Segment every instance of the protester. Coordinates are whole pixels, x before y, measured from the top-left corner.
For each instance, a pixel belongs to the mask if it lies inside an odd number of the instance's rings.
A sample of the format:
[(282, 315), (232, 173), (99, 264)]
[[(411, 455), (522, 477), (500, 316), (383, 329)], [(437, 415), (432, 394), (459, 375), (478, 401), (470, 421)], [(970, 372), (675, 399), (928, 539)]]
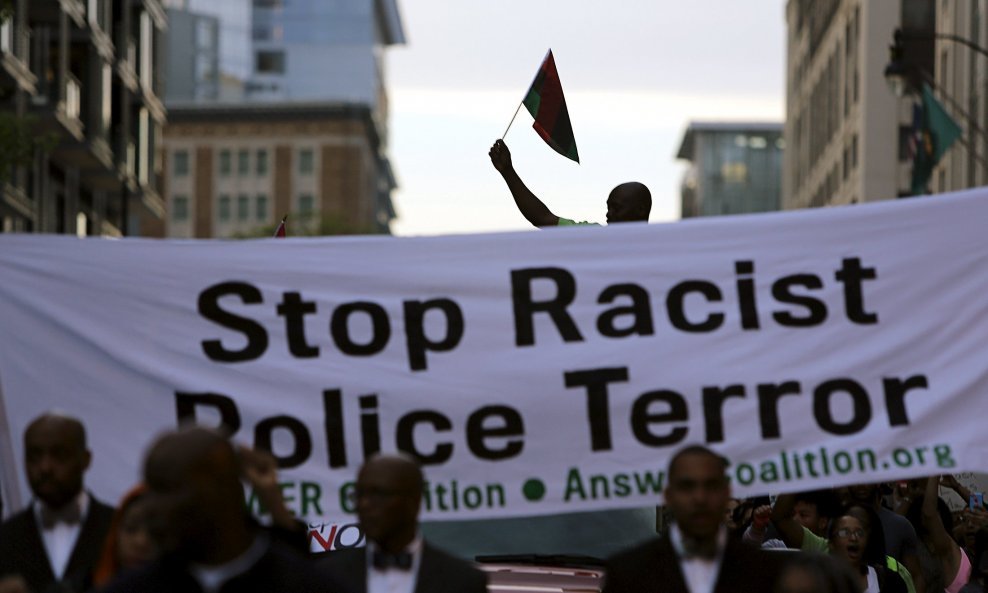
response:
[(113, 509), (95, 498), (84, 489), (84, 475), (91, 463), (92, 455), (88, 449), (85, 428), (77, 419), (56, 413), (46, 413), (33, 420), (24, 433), (25, 468), (29, 485), (35, 499), (28, 507), (0, 525), (0, 577), (18, 575), (29, 590), (40, 593), (54, 587), (67, 592), (88, 591), (92, 585), (92, 573), (113, 516)]
[[(821, 537), (797, 521), (794, 514), (795, 494), (779, 495), (772, 511), (772, 523), (778, 530), (782, 538), (789, 547), (808, 552), (835, 552), (835, 548), (844, 542), (833, 542), (831, 538), (837, 521), (841, 516), (848, 514), (847, 510), (841, 513), (829, 524), (826, 536)], [(915, 593), (912, 571), (903, 564), (885, 553), (884, 531), (878, 527), (881, 523), (877, 513), (871, 505), (861, 505), (853, 502), (844, 509), (858, 509), (855, 513), (859, 522), (866, 523), (869, 531), (867, 542), (873, 547), (868, 550), (877, 547), (881, 553), (880, 558), (885, 558), (880, 564), (898, 575), (904, 583), (908, 593)], [(858, 543), (853, 548), (863, 548), (864, 543)], [(873, 531), (872, 526), (876, 527)]]
[(961, 588), (960, 593), (985, 593), (988, 589), (988, 529), (981, 529), (976, 533), (974, 552), (972, 555), (972, 573), (968, 584)]
[(751, 548), (728, 538), (723, 519), (730, 492), (730, 486), (726, 474), (726, 461), (716, 453), (702, 446), (689, 446), (677, 452), (670, 461), (664, 495), (666, 505), (671, 509), (674, 521), (667, 537), (649, 541), (617, 555), (608, 561), (604, 589), (604, 593), (646, 592), (683, 593), (690, 591), (745, 592), (772, 591), (781, 566), (782, 556)]
[(314, 591), (332, 593), (346, 591), (334, 579), (292, 548), (260, 529), (247, 512), (241, 480), (241, 461), (233, 447), (219, 432), (194, 427), (164, 434), (151, 447), (144, 464), (144, 480), (147, 485), (146, 504), (151, 531), (161, 555), (145, 567), (120, 576), (104, 590), (108, 593), (140, 591), (144, 593), (188, 593), (295, 592)]
[[(584, 222), (578, 223), (572, 220), (559, 217), (551, 212), (545, 204), (527, 188), (513, 167), (510, 151), (503, 140), (497, 140), (490, 149), (489, 154), (492, 164), (504, 179), (520, 212), (530, 223), (537, 227), (565, 226), (580, 224), (592, 224)], [(647, 222), (651, 207), (651, 195), (646, 186), (638, 182), (628, 182), (616, 186), (608, 196), (606, 219), (608, 223), (627, 222)]]
[(794, 556), (787, 563), (779, 578), (775, 593), (857, 593), (861, 590), (859, 580), (846, 563), (840, 562), (828, 555), (819, 553), (807, 553)]
[(958, 593), (970, 578), (972, 570), (971, 561), (951, 535), (952, 526), (949, 511), (938, 495), (938, 479), (934, 477), (924, 481), (925, 491), (921, 501), (921, 532), (923, 542), (934, 558), (938, 561), (942, 579), (937, 588), (942, 588), (948, 593)]
[(424, 478), (418, 464), (413, 458), (403, 455), (378, 455), (368, 459), (359, 471), (354, 492), (359, 524), (367, 540), (366, 549), (350, 548), (329, 552), (323, 562), (352, 592), (361, 593), (486, 593), (487, 575), (469, 563), (445, 553), (424, 540), (419, 532), (418, 517), (421, 506)]
[[(816, 490), (792, 494), (793, 508), (793, 517), (799, 524), (818, 536), (824, 537), (830, 522), (838, 510), (838, 501), (832, 490)], [(778, 539), (766, 539), (769, 531), (772, 510), (771, 506), (763, 505), (757, 509), (751, 525), (745, 532), (743, 539), (748, 544), (772, 548), (785, 547), (785, 543)]]
[(907, 591), (906, 583), (897, 572), (890, 570), (886, 563), (888, 557), (884, 554), (885, 546), (879, 519), (872, 508), (853, 504), (836, 518), (832, 523), (828, 534), (829, 548), (832, 555), (845, 561), (859, 577), (861, 589), (865, 593), (903, 593)]
[(146, 488), (143, 484), (139, 484), (126, 493), (119, 503), (103, 547), (102, 553), (94, 569), (93, 585), (102, 588), (123, 572), (136, 569), (147, 564), (155, 557), (156, 549), (149, 532), (145, 497)]
[(919, 553), (920, 542), (914, 528), (906, 518), (886, 508), (880, 504), (880, 491), (878, 485), (874, 484), (851, 485), (848, 489), (850, 497), (853, 502), (871, 509), (879, 515), (885, 543), (885, 554), (904, 564), (912, 577), (916, 593), (926, 593), (926, 588), (923, 578)]

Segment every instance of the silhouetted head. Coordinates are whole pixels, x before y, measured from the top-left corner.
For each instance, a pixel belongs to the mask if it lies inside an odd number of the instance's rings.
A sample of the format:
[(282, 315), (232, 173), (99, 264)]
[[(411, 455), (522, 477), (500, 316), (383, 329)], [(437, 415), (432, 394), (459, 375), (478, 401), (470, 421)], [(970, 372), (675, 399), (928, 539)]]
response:
[(644, 184), (637, 182), (627, 182), (617, 186), (610, 192), (607, 202), (607, 212), (606, 219), (608, 223), (625, 222), (647, 221), (650, 213), (651, 205), (651, 196), (649, 190)]
[(364, 534), (371, 541), (392, 552), (399, 551), (412, 541), (417, 531), (424, 479), (418, 464), (413, 458), (405, 455), (377, 455), (367, 460), (359, 471), (355, 490), (357, 514)]
[(60, 509), (73, 500), (83, 490), (83, 477), (91, 462), (91, 454), (87, 447), (85, 429), (81, 422), (74, 418), (55, 413), (46, 413), (30, 423), (24, 434), (25, 467), (30, 487), (35, 496), (50, 508)]
[(147, 487), (146, 504), (149, 526), (162, 551), (179, 553), (191, 560), (201, 560), (211, 554), (219, 538), (232, 527), (242, 528), (248, 522), (240, 476), (239, 458), (230, 442), (220, 433), (203, 428), (193, 427), (163, 434), (152, 446), (145, 461), (144, 472)]

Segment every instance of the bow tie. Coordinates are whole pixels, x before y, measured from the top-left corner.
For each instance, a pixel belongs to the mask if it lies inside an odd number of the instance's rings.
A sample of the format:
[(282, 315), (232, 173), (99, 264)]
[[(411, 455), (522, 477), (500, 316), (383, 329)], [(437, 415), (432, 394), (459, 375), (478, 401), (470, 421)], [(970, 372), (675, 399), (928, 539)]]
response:
[(81, 521), (81, 511), (80, 506), (77, 501), (73, 501), (62, 508), (55, 510), (50, 508), (45, 505), (41, 505), (41, 519), (42, 527), (46, 530), (52, 529), (61, 522), (70, 526), (79, 524)]
[(377, 550), (373, 553), (372, 562), (374, 568), (381, 570), (386, 570), (390, 568), (405, 571), (411, 570), (412, 566), (412, 554), (408, 552), (401, 552), (393, 554), (382, 550)]

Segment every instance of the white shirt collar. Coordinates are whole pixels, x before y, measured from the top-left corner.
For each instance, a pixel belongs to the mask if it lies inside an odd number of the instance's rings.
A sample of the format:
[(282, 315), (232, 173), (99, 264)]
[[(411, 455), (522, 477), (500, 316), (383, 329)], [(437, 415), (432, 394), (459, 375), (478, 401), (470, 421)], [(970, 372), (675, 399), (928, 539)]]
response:
[(266, 535), (260, 533), (255, 536), (251, 545), (239, 556), (221, 565), (211, 566), (196, 564), (192, 564), (189, 569), (191, 573), (206, 593), (217, 591), (229, 580), (246, 572), (258, 562), (268, 549), (269, 541)]
[[(684, 537), (677, 524), (673, 523), (670, 527), (669, 532), (670, 541), (679, 558), (684, 558), (686, 553), (683, 541)], [(726, 526), (721, 525), (718, 531), (717, 538), (717, 543), (716, 560), (722, 558), (727, 541), (727, 531)]]

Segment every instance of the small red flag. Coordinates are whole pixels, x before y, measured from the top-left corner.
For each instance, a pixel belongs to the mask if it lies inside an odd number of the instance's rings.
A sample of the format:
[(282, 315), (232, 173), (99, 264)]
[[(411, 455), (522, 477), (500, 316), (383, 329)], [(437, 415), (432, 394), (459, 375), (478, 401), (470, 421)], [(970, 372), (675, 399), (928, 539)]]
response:
[(276, 230), (274, 234), (274, 238), (286, 238), (286, 226), (287, 214), (282, 220)]
[(523, 101), (524, 105), (535, 119), (533, 127), (549, 146), (562, 155), (579, 163), (579, 158), (572, 128), (563, 92), (551, 49), (550, 49)]

